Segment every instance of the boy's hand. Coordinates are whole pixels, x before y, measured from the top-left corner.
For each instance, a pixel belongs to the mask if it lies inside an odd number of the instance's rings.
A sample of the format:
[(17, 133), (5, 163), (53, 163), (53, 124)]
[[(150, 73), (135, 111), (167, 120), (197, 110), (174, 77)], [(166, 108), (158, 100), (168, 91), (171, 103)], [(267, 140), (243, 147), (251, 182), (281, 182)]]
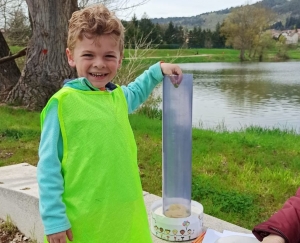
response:
[(268, 235), (267, 237), (263, 238), (263, 239), (262, 243), (285, 243), (285, 242), (284, 238), (280, 237), (280, 236), (272, 234)]
[(65, 231), (49, 235), (47, 235), (47, 239), (49, 243), (66, 243), (66, 236), (68, 237), (69, 241), (72, 241), (73, 239), (72, 231), (71, 229), (67, 229), (69, 230)]
[(160, 63), (161, 69), (163, 74), (166, 75), (178, 75), (182, 74), (182, 70), (181, 69), (177, 64), (165, 63)]
[(176, 64), (164, 63), (163, 62), (159, 65), (161, 65), (161, 69), (164, 75), (171, 75), (169, 76), (172, 83), (176, 88), (179, 87), (180, 84), (183, 78), (182, 72), (181, 68), (177, 65)]

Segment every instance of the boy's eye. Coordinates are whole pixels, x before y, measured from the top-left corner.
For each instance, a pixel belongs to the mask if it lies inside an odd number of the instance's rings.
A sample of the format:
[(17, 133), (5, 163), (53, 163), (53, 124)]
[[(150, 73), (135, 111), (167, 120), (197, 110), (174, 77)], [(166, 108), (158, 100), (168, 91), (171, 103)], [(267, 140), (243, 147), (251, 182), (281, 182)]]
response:
[(113, 55), (108, 55), (105, 57), (110, 58), (115, 58), (115, 56)]
[(81, 56), (88, 57), (92, 57), (92, 54), (84, 54)]

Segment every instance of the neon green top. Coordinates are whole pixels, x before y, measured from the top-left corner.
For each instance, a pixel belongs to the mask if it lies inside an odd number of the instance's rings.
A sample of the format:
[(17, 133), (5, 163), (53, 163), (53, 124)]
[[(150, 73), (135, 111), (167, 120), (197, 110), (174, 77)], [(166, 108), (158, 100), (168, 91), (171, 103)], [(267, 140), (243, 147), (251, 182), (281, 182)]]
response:
[[(51, 98), (48, 104), (54, 99), (58, 99), (58, 114), (63, 140), (63, 151), (62, 172), (64, 179), (64, 186), (63, 201), (66, 206), (67, 215), (71, 223), (74, 243), (114, 243), (118, 242), (127, 243), (152, 243), (147, 217), (137, 163), (137, 150), (135, 141), (128, 117), (126, 100), (120, 86), (111, 92), (80, 91), (72, 88), (64, 87)], [(45, 116), (45, 113), (42, 117), (42, 123)]]

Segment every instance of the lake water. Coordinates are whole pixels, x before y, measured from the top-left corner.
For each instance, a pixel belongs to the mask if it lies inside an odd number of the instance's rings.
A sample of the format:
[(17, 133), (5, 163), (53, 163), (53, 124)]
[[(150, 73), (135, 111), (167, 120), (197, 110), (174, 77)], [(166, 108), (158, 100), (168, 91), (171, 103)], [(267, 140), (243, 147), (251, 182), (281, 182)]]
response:
[(193, 126), (197, 127), (218, 129), (224, 127), (229, 130), (237, 130), (246, 126), (253, 125), (272, 128), (275, 127), (282, 129), (293, 129), (300, 133), (300, 62), (277, 62), (275, 63), (205, 63), (179, 64), (184, 73), (193, 73)]

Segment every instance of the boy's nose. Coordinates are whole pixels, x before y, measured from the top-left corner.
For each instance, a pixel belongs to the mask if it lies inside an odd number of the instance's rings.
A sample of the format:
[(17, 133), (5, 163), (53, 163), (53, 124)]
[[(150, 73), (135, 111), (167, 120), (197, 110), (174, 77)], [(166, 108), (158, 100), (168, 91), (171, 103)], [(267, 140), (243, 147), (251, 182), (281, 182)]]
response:
[(105, 67), (105, 63), (102, 58), (97, 58), (94, 63), (94, 67), (98, 67), (96, 68), (100, 69)]

